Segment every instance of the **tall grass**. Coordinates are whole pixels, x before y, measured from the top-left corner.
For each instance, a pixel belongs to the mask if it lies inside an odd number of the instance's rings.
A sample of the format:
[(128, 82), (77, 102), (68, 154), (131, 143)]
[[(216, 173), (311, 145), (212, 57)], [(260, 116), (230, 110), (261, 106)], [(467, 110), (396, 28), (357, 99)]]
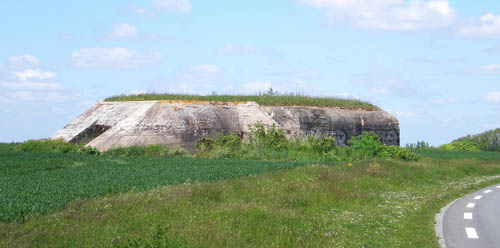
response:
[(104, 101), (140, 101), (163, 100), (178, 100), (201, 101), (235, 102), (243, 102), (252, 101), (256, 102), (260, 105), (267, 106), (307, 106), (330, 107), (334, 107), (348, 109), (359, 109), (371, 111), (378, 110), (380, 109), (372, 104), (367, 102), (353, 99), (347, 99), (331, 97), (314, 97), (297, 94), (293, 94), (271, 95), (267, 94), (253, 95), (198, 95), (176, 94), (151, 94), (124, 95), (120, 95), (106, 98)]

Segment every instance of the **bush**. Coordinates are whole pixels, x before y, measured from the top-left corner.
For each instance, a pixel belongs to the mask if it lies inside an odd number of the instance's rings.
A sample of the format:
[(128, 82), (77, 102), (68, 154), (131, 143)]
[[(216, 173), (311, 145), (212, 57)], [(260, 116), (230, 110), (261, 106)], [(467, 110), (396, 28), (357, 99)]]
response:
[(212, 138), (208, 137), (202, 137), (202, 138), (196, 141), (195, 143), (195, 147), (201, 152), (209, 151), (213, 150), (216, 146), (216, 140)]
[(22, 152), (32, 152), (53, 153), (69, 153), (78, 152), (83, 146), (66, 142), (60, 138), (56, 140), (29, 140), (23, 143), (19, 144), (14, 147), (13, 151)]
[(449, 151), (466, 151), (473, 152), (482, 151), (478, 148), (477, 144), (472, 141), (469, 141), (466, 140), (462, 141), (456, 141), (449, 144), (441, 145), (439, 148), (439, 149)]
[(350, 146), (343, 149), (347, 149), (347, 155), (354, 160), (358, 160), (370, 158), (375, 157), (380, 153), (382, 146), (380, 139), (374, 132), (366, 132), (361, 135), (356, 137), (351, 138), (348, 142)]
[(387, 146), (383, 145), (381, 151), (381, 157), (397, 159), (399, 159), (407, 161), (417, 161), (422, 158), (421, 157), (421, 156), (412, 152), (408, 151), (408, 150), (398, 146)]
[(266, 148), (277, 150), (286, 149), (288, 142), (285, 135), (284, 130), (280, 128), (277, 128), (274, 123), (270, 129), (266, 129), (263, 123), (260, 121), (253, 125), (249, 125), (249, 140), (253, 145), (258, 146), (262, 146)]
[(242, 143), (242, 141), (240, 137), (238, 135), (234, 134), (225, 135), (223, 134), (218, 134), (216, 140), (215, 145), (221, 147), (219, 146), (223, 146), (232, 149), (239, 149)]
[(85, 146), (80, 148), (79, 147), (78, 153), (90, 155), (98, 155), (100, 154), (99, 149), (98, 151), (95, 147)]

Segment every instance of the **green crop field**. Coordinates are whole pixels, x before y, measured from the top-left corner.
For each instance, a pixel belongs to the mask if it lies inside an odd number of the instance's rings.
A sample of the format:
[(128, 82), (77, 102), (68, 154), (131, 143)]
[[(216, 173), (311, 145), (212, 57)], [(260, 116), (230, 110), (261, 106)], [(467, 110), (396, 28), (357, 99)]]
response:
[(62, 208), (67, 204), (78, 199), (92, 198), (109, 194), (143, 191), (160, 186), (183, 183), (189, 181), (193, 182), (198, 181), (211, 182), (226, 179), (267, 171), (293, 167), (301, 164), (298, 163), (263, 162), (213, 159), (199, 159), (183, 157), (167, 158), (142, 157), (126, 158), (107, 156), (93, 156), (76, 154), (8, 152), (12, 145), (8, 144), (0, 144), (0, 222), (8, 222), (14, 220), (20, 220), (28, 216), (43, 215)]
[(106, 155), (96, 156), (74, 153), (11, 152), (12, 144), (0, 144), (0, 247), (439, 247), (434, 231), (434, 214), (455, 198), (489, 185), (500, 183), (500, 157), (497, 153), (478, 152), (468, 153), (427, 149), (415, 151), (426, 157), (413, 162), (384, 158), (378, 158), (349, 162), (326, 163), (322, 162), (268, 162), (244, 160), (196, 158), (190, 157), (125, 157)]

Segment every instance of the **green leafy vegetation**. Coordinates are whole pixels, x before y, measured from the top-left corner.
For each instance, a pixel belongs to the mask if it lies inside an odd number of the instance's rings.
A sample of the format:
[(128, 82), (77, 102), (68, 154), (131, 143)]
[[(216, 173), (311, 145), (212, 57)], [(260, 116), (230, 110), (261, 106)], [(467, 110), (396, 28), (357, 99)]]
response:
[(47, 214), (57, 209), (61, 209), (67, 204), (78, 199), (83, 199), (119, 193), (142, 191), (165, 185), (180, 184), (189, 181), (214, 181), (242, 176), (261, 172), (294, 167), (302, 163), (294, 163), (241, 161), (222, 159), (207, 159), (183, 157), (168, 158), (164, 157), (136, 156), (138, 152), (131, 149), (134, 156), (130, 156), (129, 152), (111, 152), (120, 156), (94, 156), (79, 153), (25, 152), (10, 151), (14, 145), (1, 145), (0, 153), (0, 222), (7, 222)]
[(167, 157), (182, 156), (186, 153), (180, 148), (173, 149), (162, 145), (146, 145), (144, 146), (121, 147), (109, 150), (103, 153), (104, 155), (122, 157), (136, 157), (140, 156), (159, 157)]
[(88, 149), (82, 149), (84, 145), (78, 144), (74, 144), (66, 142), (61, 139), (56, 140), (29, 140), (25, 142), (16, 145), (12, 150), (19, 152), (30, 152), (51, 153), (86, 153)]
[(77, 144), (68, 144), (61, 141), (31, 141), (20, 144), (0, 144), (0, 247), (241, 247), (439, 247), (434, 231), (434, 214), (451, 200), (491, 184), (500, 183), (500, 153), (471, 149), (473, 142), (454, 142), (450, 150), (431, 148), (425, 141), (405, 148), (383, 145), (376, 134), (369, 132), (349, 140), (347, 148), (336, 146), (333, 138), (318, 136), (286, 138), (283, 130), (273, 127), (266, 129), (260, 122), (250, 127), (249, 138), (244, 140), (234, 134), (220, 135), (215, 138), (203, 138), (196, 143), (199, 151), (194, 158), (178, 149), (171, 149), (158, 145), (120, 148), (101, 153)]
[(198, 149), (197, 157), (261, 160), (290, 161), (328, 161), (332, 162), (341, 161), (353, 161), (376, 158), (383, 158), (400, 159), (410, 161), (420, 160), (420, 156), (405, 149), (400, 147), (386, 146), (381, 143), (379, 138), (374, 132), (367, 132), (362, 135), (353, 138), (348, 142), (349, 146), (344, 147), (336, 146), (334, 138), (322, 136), (306, 136), (291, 138), (287, 139), (283, 130), (273, 126), (267, 130), (261, 122), (254, 125), (249, 126), (249, 136), (247, 140), (243, 140), (238, 136), (233, 134), (225, 135), (218, 135), (216, 139), (208, 138), (203, 138), (198, 141), (196, 145)]
[(477, 145), (477, 144), (471, 141), (467, 141), (463, 140), (465, 141), (455, 141), (451, 143), (443, 145), (442, 144), (439, 148), (440, 150), (451, 151), (464, 151), (475, 152), (480, 151), (480, 150)]
[(349, 109), (378, 110), (380, 109), (370, 103), (358, 100), (329, 97), (314, 97), (296, 94), (279, 94), (271, 88), (268, 92), (257, 95), (219, 95), (215, 94), (209, 95), (194, 95), (172, 94), (148, 94), (126, 95), (113, 96), (105, 99), (105, 101), (143, 101), (162, 100), (185, 101), (206, 101), (229, 102), (243, 102), (252, 101), (256, 102), (260, 105), (267, 106), (310, 106), (335, 107)]
[(469, 135), (465, 137), (457, 139), (454, 143), (457, 142), (469, 142), (475, 144), (477, 148), (483, 151), (500, 151), (500, 129), (495, 129), (478, 134), (474, 135)]
[(410, 143), (405, 146), (408, 149), (419, 149), (417, 150), (426, 149), (432, 149), (432, 147), (427, 143), (429, 142), (422, 141), (418, 141), (415, 143)]
[[(30, 189), (39, 192), (3, 202), (0, 206), (26, 201), (40, 193), (45, 196), (44, 202), (64, 198), (68, 191), (80, 192), (104, 183), (109, 186), (115, 183), (120, 190), (91, 200), (79, 199), (52, 214), (37, 217), (29, 216), (24, 221), (0, 224), (0, 247), (171, 247), (406, 247), (439, 247), (433, 228), (434, 215), (443, 206), (455, 198), (500, 181), (500, 162), (474, 159), (427, 159), (416, 162), (406, 162), (399, 160), (369, 160), (331, 165), (314, 164), (297, 167), (288, 163), (266, 163), (251, 161), (134, 157), (100, 161), (104, 157), (74, 154), (31, 154), (30, 160), (18, 161), (29, 153), (12, 153), (6, 160), (2, 158), (2, 164), (10, 164), (9, 169), (1, 168), (2, 183), (5, 172), (16, 171), (21, 175), (31, 174), (30, 178), (8, 173), (19, 178), (6, 182), (11, 186), (2, 185), (0, 192), (9, 192), (11, 187), (21, 194)], [(172, 178), (178, 177), (176, 185), (157, 187), (151, 185), (166, 185), (163, 180), (169, 181), (166, 176), (173, 173)], [(143, 178), (153, 182), (142, 182), (138, 188), (131, 190), (129, 181), (139, 182)], [(75, 163), (87, 163), (71, 169), (65, 165)], [(257, 174), (240, 172), (242, 170), (267, 173)], [(190, 181), (183, 175), (194, 173)], [(78, 177), (81, 173), (86, 174), (85, 181)], [(51, 190), (57, 191), (52, 194), (42, 193)], [(431, 151), (437, 153), (450, 153), (447, 151)], [(243, 177), (235, 178), (233, 172)], [(159, 181), (155, 175), (165, 178)], [(29, 179), (37, 182), (30, 185)], [(48, 163), (39, 163), (48, 159)]]

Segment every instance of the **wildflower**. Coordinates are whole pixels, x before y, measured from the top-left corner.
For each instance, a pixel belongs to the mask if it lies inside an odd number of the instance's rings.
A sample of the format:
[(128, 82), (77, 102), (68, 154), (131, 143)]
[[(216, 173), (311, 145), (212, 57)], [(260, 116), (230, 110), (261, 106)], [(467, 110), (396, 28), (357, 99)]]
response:
[(352, 167), (353, 165), (353, 164), (349, 162), (348, 165), (348, 167)]
[(284, 182), (287, 180), (284, 178), (282, 178), (281, 181)]

